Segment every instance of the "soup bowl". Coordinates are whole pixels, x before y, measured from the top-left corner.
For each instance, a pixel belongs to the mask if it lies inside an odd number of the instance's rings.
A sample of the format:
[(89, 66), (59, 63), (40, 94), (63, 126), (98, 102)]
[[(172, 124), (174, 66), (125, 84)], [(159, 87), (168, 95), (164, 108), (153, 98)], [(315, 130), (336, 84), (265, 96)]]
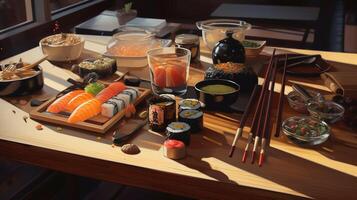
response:
[(196, 94), (198, 100), (204, 103), (206, 108), (208, 109), (215, 110), (225, 110), (237, 100), (239, 89), (240, 91), (240, 86), (236, 83), (232, 81), (224, 79), (207, 79), (197, 83), (195, 86), (195, 90)]

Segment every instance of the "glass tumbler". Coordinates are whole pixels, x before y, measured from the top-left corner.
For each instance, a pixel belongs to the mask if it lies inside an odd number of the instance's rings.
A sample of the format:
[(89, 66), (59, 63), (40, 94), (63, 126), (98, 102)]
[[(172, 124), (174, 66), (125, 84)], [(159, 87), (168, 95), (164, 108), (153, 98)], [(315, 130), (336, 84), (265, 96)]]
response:
[(180, 96), (185, 94), (187, 90), (187, 83), (189, 72), (191, 54), (190, 50), (184, 48), (174, 47), (165, 47), (149, 50), (147, 53), (148, 62), (150, 70), (151, 85), (152, 89), (155, 94), (171, 94), (175, 95)]

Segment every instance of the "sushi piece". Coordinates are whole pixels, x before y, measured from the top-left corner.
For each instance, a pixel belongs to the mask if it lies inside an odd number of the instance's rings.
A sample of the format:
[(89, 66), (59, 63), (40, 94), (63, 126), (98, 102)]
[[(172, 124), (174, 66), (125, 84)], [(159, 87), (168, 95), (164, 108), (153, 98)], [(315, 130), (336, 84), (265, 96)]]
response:
[(201, 131), (203, 128), (203, 112), (198, 110), (184, 110), (180, 112), (178, 117), (178, 121), (183, 122), (184, 122), (190, 125), (191, 129), (191, 132), (194, 133)]
[(70, 112), (74, 111), (78, 106), (87, 101), (94, 98), (94, 96), (90, 93), (85, 92), (83, 93), (82, 93), (78, 95), (71, 100), (70, 100), (68, 104), (67, 104), (65, 109)]
[(184, 145), (189, 145), (190, 143), (190, 130), (191, 128), (189, 124), (182, 122), (173, 122), (169, 124), (166, 129), (166, 134), (168, 139), (172, 139), (181, 141), (186, 144)]
[(126, 89), (121, 93), (128, 94), (130, 97), (130, 102), (132, 102), (132, 103), (137, 99), (139, 95), (139, 91), (136, 89), (132, 88), (128, 88)]
[(124, 109), (125, 109), (125, 104), (124, 100), (116, 98), (113, 98), (109, 100), (101, 105), (101, 115), (111, 118), (112, 117), (117, 113)]
[(121, 93), (117, 95), (114, 97), (120, 99), (124, 100), (125, 104), (125, 107), (129, 106), (129, 105), (131, 102), (131, 98), (129, 94), (123, 93)]
[(85, 92), (83, 91), (85, 90), (74, 90), (57, 99), (48, 107), (46, 111), (52, 113), (58, 113), (65, 110), (66, 107), (69, 101), (78, 95)]
[(103, 104), (102, 103), (101, 109), (101, 113), (103, 116), (111, 118), (112, 117), (117, 113), (125, 109), (126, 113), (126, 116), (131, 117), (134, 113), (135, 115), (136, 110), (133, 104), (132, 103), (137, 99), (139, 92), (137, 89), (132, 88), (128, 88), (124, 90), (119, 94), (113, 97)]
[(106, 57), (102, 57), (104, 58), (94, 59), (88, 59), (80, 63), (78, 66), (79, 75), (82, 77), (84, 77), (88, 74), (93, 72), (97, 73), (100, 77), (104, 77), (112, 74), (116, 72), (114, 71), (117, 71), (116, 61), (114, 59)]
[(154, 83), (157, 87), (164, 88), (166, 87), (166, 72), (165, 67), (161, 66), (156, 66), (153, 71)]
[(201, 108), (201, 102), (196, 99), (184, 99), (182, 100), (178, 103), (179, 107), (179, 112), (181, 112), (183, 110), (200, 110)]
[(84, 87), (85, 92), (90, 93), (95, 96), (96, 95), (106, 87), (101, 83), (95, 82), (93, 83), (88, 84), (85, 88)]
[(185, 157), (186, 155), (186, 149), (185, 145), (182, 141), (176, 140), (167, 140), (164, 142), (163, 149), (163, 153), (165, 157), (172, 159), (181, 159)]
[(84, 121), (99, 114), (101, 111), (101, 106), (102, 102), (95, 98), (94, 98), (82, 104), (75, 109), (70, 116), (67, 121), (70, 123), (75, 123)]
[(111, 98), (119, 93), (125, 89), (126, 89), (126, 87), (123, 83), (119, 82), (114, 82), (116, 83), (111, 83), (108, 87), (104, 89), (98, 94), (97, 94), (96, 98), (103, 103), (107, 101)]

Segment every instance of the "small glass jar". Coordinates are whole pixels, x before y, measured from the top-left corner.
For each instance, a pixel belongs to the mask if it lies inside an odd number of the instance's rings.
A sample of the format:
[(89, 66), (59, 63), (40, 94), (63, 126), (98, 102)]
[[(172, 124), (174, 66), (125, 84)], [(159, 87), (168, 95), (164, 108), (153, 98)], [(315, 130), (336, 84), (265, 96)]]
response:
[(197, 35), (189, 34), (179, 34), (181, 35), (177, 35), (175, 39), (175, 46), (177, 47), (189, 49), (191, 52), (191, 61), (195, 62), (199, 61), (200, 55), (200, 45), (199, 38)]

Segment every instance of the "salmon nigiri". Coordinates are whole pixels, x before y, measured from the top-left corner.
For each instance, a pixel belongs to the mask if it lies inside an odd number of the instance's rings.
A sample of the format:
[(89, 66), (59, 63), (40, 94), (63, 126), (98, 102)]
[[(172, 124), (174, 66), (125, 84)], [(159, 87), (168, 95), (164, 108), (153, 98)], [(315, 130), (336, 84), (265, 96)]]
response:
[(74, 90), (57, 99), (48, 107), (46, 111), (49, 112), (54, 113), (58, 113), (65, 110), (65, 108), (69, 101), (78, 95), (85, 92), (83, 91), (85, 90)]
[(125, 89), (126, 89), (126, 86), (121, 82), (114, 82), (116, 83), (111, 83), (108, 87), (102, 90), (96, 97), (96, 99), (97, 99), (103, 103), (105, 102)]
[(89, 100), (94, 98), (94, 96), (92, 94), (85, 92), (83, 93), (82, 93), (78, 95), (71, 100), (69, 102), (66, 106), (65, 109), (70, 112), (71, 112), (80, 105), (85, 102)]
[(98, 99), (94, 98), (92, 99), (87, 101), (78, 106), (72, 113), (70, 116), (67, 121), (70, 123), (75, 123), (84, 121), (99, 114), (101, 111), (101, 104), (102, 104)]

